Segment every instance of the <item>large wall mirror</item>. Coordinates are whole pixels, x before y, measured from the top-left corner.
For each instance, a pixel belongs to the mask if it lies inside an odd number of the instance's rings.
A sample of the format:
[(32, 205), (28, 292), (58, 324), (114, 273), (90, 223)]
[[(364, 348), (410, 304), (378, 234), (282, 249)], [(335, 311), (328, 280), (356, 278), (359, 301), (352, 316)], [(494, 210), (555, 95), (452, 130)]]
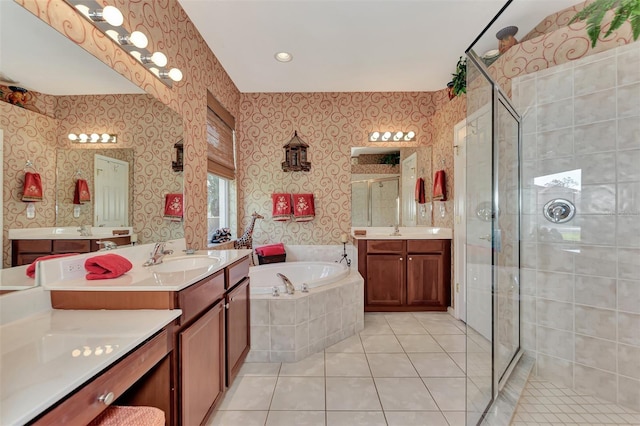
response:
[[(430, 189), (432, 180), (432, 150), (430, 146), (397, 148), (389, 147), (355, 147), (351, 149), (351, 179), (352, 227), (382, 227), (398, 225), (403, 226), (430, 226), (432, 222)], [(424, 203), (417, 203), (416, 198), (416, 183), (419, 178), (424, 179), (425, 197)]]
[[(8, 229), (47, 227), (76, 227), (82, 225), (100, 225), (96, 220), (96, 203), (101, 201), (101, 192), (95, 188), (96, 159), (100, 157), (127, 164), (129, 176), (126, 180), (128, 208), (126, 222), (115, 225), (132, 226), (139, 244), (184, 237), (183, 224), (163, 218), (165, 194), (183, 193), (183, 174), (172, 169), (172, 162), (175, 158), (174, 144), (182, 139), (182, 120), (180, 116), (13, 1), (0, 1), (0, 97), (6, 99), (16, 91), (8, 86), (19, 86), (29, 91), (24, 95), (22, 107), (0, 101), (0, 129), (3, 135), (3, 238), (2, 263), (4, 268), (10, 265), (10, 243), (7, 238)], [(27, 219), (26, 204), (20, 200), (27, 160), (31, 162), (42, 178), (44, 194), (43, 201), (35, 203), (35, 217)], [(74, 143), (66, 137), (70, 133), (117, 134), (117, 143)], [(72, 203), (75, 181), (79, 178), (86, 179), (91, 193), (91, 202), (77, 206)]]

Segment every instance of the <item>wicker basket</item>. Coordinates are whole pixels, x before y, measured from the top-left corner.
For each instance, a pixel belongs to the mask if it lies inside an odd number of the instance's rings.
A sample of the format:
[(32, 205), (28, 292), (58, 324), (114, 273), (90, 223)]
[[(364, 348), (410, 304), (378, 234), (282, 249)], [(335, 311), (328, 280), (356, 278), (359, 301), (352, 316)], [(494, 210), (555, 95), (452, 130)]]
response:
[(286, 261), (286, 252), (285, 254), (269, 256), (262, 256), (258, 254), (257, 256), (259, 265), (266, 264), (284, 262)]

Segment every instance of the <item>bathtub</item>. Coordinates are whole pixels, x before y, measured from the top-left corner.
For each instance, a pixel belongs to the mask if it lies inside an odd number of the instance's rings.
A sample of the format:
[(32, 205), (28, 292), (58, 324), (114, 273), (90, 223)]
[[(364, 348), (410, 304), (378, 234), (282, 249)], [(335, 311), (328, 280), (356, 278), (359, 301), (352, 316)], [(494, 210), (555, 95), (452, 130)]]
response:
[(251, 294), (272, 294), (273, 287), (277, 287), (281, 295), (286, 293), (286, 289), (284, 283), (277, 275), (279, 273), (285, 275), (292, 283), (297, 291), (301, 291), (303, 283), (310, 289), (333, 283), (349, 275), (349, 269), (344, 263), (326, 262), (304, 262), (286, 262), (256, 266), (250, 268), (249, 275), (251, 282)]
[[(246, 362), (295, 362), (353, 335), (364, 328), (364, 280), (355, 268), (349, 268), (344, 264), (332, 262), (294, 261), (251, 267), (249, 273), (250, 280), (251, 318), (251, 349), (247, 357)], [(287, 294), (284, 284), (277, 273), (287, 276), (297, 290), (293, 295)], [(273, 286), (279, 288), (279, 296), (273, 296)], [(307, 284), (308, 292), (301, 292), (302, 283)]]

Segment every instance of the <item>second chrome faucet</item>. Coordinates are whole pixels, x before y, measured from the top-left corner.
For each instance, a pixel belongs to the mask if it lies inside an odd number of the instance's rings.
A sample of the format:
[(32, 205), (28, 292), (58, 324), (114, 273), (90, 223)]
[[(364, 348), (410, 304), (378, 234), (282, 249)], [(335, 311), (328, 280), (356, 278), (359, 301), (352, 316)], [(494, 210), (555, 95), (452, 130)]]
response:
[(151, 253), (149, 259), (142, 266), (149, 266), (161, 264), (165, 255), (169, 255), (173, 253), (173, 250), (165, 250), (165, 242), (156, 243)]

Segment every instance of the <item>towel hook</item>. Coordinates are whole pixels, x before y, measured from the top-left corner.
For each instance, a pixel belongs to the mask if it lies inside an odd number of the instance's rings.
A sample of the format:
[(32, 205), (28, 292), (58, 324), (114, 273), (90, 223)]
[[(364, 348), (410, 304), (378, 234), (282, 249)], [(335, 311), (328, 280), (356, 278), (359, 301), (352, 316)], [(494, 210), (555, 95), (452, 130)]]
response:
[(78, 169), (75, 174), (76, 177), (82, 177), (83, 174), (81, 170), (79, 169)]
[(27, 160), (25, 164), (24, 171), (25, 172), (30, 168), (34, 170), (36, 172), (38, 172), (33, 163), (31, 160)]

